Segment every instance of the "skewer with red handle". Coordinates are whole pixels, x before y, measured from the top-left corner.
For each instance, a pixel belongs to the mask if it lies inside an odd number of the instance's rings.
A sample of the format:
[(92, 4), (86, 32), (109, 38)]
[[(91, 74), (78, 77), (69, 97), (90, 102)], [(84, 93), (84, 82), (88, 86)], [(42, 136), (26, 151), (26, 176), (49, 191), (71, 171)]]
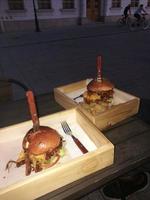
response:
[(102, 82), (102, 59), (100, 55), (98, 56), (97, 57), (97, 81)]
[(39, 131), (39, 120), (36, 107), (35, 100), (32, 90), (31, 92), (30, 90), (26, 92), (27, 99), (29, 107), (29, 112), (30, 110), (31, 117), (33, 124), (33, 130), (35, 133), (38, 129)]

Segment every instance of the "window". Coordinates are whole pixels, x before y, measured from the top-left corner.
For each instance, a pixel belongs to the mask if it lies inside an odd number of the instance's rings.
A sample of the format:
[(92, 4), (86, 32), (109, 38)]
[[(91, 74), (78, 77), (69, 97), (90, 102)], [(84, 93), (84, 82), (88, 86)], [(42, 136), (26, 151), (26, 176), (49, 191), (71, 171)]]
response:
[(131, 7), (138, 7), (139, 5), (139, 0), (131, 0)]
[(121, 7), (121, 0), (112, 0), (112, 8), (117, 8)]
[(74, 7), (74, 0), (63, 0), (63, 9), (73, 9)]
[(97, 0), (95, 0), (95, 8), (99, 8), (99, 1)]
[(38, 9), (51, 9), (51, 1), (49, 0), (39, 0), (37, 1), (38, 5)]
[(24, 10), (24, 1), (22, 0), (8, 0), (8, 5), (10, 10)]
[(147, 6), (150, 7), (150, 0), (147, 1)]

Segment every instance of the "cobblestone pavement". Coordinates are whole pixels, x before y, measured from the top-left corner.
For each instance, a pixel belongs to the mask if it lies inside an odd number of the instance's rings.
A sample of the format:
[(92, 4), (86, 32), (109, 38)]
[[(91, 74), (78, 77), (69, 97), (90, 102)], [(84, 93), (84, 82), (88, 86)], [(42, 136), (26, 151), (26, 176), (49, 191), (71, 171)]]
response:
[[(24, 83), (34, 91), (36, 95), (48, 93), (55, 87), (87, 78), (96, 76), (96, 55), (101, 54), (103, 58), (103, 75), (115, 83), (116, 87), (141, 97), (144, 98), (149, 98), (150, 84), (149, 85), (150, 59), (149, 53), (150, 51), (150, 42), (149, 31), (128, 32), (130, 31), (126, 28), (119, 28), (114, 25), (104, 25), (94, 24), (92, 25), (88, 25), (68, 27), (59, 28), (38, 32), (40, 33), (34, 32), (6, 33), (0, 34), (0, 77), (4, 78), (14, 78)], [(13, 86), (13, 91), (14, 99), (24, 98), (24, 92), (17, 86)]]

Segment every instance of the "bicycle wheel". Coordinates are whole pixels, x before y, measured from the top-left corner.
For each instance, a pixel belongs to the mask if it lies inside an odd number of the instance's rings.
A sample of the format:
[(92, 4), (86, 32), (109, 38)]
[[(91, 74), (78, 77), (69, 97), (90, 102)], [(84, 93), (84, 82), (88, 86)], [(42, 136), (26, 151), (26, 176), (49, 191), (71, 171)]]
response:
[(129, 20), (128, 22), (128, 26), (130, 31), (135, 31), (137, 28), (137, 24), (136, 20)]
[(117, 21), (117, 26), (120, 27), (124, 26), (124, 22), (125, 23), (123, 19), (124, 18), (119, 18)]
[(146, 30), (150, 28), (150, 24), (149, 20), (144, 20), (142, 26), (143, 30)]

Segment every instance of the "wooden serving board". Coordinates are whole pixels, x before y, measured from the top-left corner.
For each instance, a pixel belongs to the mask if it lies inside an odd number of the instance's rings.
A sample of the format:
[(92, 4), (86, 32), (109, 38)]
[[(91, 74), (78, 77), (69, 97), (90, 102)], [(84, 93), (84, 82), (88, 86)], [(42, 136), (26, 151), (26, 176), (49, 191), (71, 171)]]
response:
[[(40, 118), (40, 124), (44, 126), (48, 126), (56, 129), (63, 138), (64, 141), (65, 155), (56, 165), (50, 168), (37, 173), (32, 172), (30, 176), (25, 176), (25, 168), (24, 166), (17, 168), (14, 166), (11, 167), (9, 172), (5, 171), (5, 167), (8, 161), (17, 159), (18, 155), (22, 148), (22, 140), (26, 133), (32, 126), (32, 122), (28, 121), (18, 124), (0, 129), (0, 199), (6, 200), (13, 199), (19, 199), (24, 200), (35, 199), (46, 194), (62, 187), (68, 184), (80, 179), (112, 164), (114, 160), (114, 147), (112, 143), (102, 134), (84, 114), (77, 108), (60, 112)], [(74, 134), (88, 150), (88, 153), (84, 154), (81, 152), (73, 141), (72, 138), (64, 133), (60, 123), (64, 120), (67, 121)]]
[(95, 113), (94, 113), (88, 110), (90, 109), (85, 109), (86, 106), (84, 106), (83, 98), (81, 97), (74, 100), (75, 97), (79, 96), (85, 92), (86, 91), (86, 87), (89, 82), (92, 79), (86, 79), (88, 80), (84, 80), (66, 85), (65, 86), (61, 86), (57, 88), (54, 88), (54, 94), (56, 102), (58, 103), (66, 109), (77, 107), (80, 109), (82, 113), (83, 113), (101, 130), (112, 127), (115, 124), (131, 116), (136, 114), (138, 112), (139, 108), (140, 99), (137, 97), (133, 95), (127, 93), (116, 88), (114, 88), (114, 96), (112, 104), (113, 105), (104, 111), (102, 111)]

